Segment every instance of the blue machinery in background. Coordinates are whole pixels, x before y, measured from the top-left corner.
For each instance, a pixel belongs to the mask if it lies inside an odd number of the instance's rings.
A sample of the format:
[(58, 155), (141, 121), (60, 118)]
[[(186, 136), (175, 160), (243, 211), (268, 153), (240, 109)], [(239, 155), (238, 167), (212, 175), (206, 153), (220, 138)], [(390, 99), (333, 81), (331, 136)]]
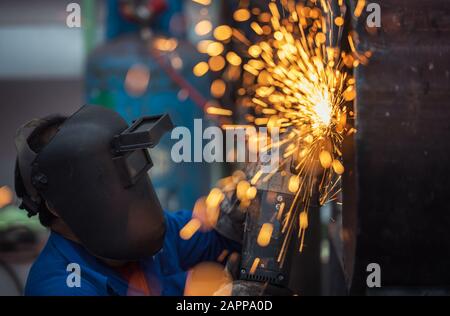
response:
[[(193, 131), (194, 119), (204, 117), (203, 110), (188, 97), (185, 90), (180, 93), (181, 87), (167, 73), (161, 66), (161, 62), (153, 57), (148, 47), (153, 43), (142, 40), (138, 34), (138, 29), (129, 22), (122, 20), (118, 12), (118, 3), (114, 0), (109, 0), (109, 15), (107, 29), (108, 42), (94, 51), (90, 56), (88, 60), (86, 87), (88, 103), (101, 105), (114, 109), (119, 113), (130, 123), (139, 116), (169, 113), (175, 126), (184, 126)], [(183, 208), (191, 209), (197, 198), (207, 193), (210, 188), (211, 176), (211, 166), (204, 163), (183, 163), (177, 164), (172, 161), (170, 154), (173, 142), (168, 134), (151, 153), (156, 167), (152, 168), (151, 177), (163, 207), (169, 210), (174, 210)], [(186, 41), (178, 40), (176, 51), (168, 54), (176, 54), (182, 57), (183, 67), (177, 70), (178, 74), (187, 82), (195, 86), (200, 95), (209, 96), (209, 88), (210, 84), (207, 78), (197, 78), (192, 73), (193, 66), (198, 62), (200, 57), (193, 46)], [(143, 93), (138, 96), (130, 95), (125, 86), (125, 79), (129, 70), (136, 65), (142, 65), (148, 70), (150, 78), (148, 85)], [(181, 10), (181, 1), (168, 1), (167, 10), (156, 21), (153, 30), (168, 33), (168, 18)]]

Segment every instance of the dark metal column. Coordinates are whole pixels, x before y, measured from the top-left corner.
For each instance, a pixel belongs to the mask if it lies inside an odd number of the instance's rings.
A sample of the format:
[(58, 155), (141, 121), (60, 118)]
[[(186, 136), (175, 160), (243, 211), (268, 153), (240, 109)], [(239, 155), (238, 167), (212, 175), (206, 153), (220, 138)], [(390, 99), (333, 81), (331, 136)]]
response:
[[(360, 24), (361, 48), (373, 48), (375, 54), (367, 67), (359, 67), (356, 72), (358, 83), (358, 95), (356, 105), (358, 111), (355, 157), (355, 188), (345, 187), (344, 192), (351, 192), (353, 201), (357, 207), (357, 225), (351, 233), (356, 237), (356, 249), (351, 294), (367, 294), (366, 280), (368, 273), (365, 269), (369, 263), (378, 263), (381, 267), (382, 291), (389, 292), (395, 288), (402, 293), (422, 294), (432, 291), (445, 289), (450, 283), (450, 112), (450, 2), (445, 0), (384, 0), (374, 2), (381, 4), (382, 28), (368, 31)], [(412, 292), (412, 287), (416, 287), (417, 291)]]

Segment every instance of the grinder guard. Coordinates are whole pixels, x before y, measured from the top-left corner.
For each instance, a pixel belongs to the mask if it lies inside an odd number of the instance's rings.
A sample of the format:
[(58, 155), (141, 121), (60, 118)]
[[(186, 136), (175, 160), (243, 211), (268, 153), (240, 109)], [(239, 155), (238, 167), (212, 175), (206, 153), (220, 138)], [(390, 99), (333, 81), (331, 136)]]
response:
[[(248, 208), (246, 217), (239, 279), (242, 285), (232, 289), (234, 295), (248, 295), (248, 290), (243, 282), (248, 282), (251, 295), (288, 295), (297, 294), (303, 291), (305, 281), (303, 275), (299, 274), (298, 270), (304, 269), (302, 255), (299, 251), (299, 242), (297, 236), (298, 224), (296, 220), (293, 231), (286, 240), (287, 232), (282, 232), (283, 222), (283, 216), (279, 216), (280, 209), (284, 203), (283, 215), (287, 213), (296, 195), (288, 190), (288, 184), (290, 176), (296, 173), (291, 164), (286, 164), (283, 171), (276, 172), (269, 181), (257, 184), (258, 193)], [(272, 223), (273, 229), (269, 245), (262, 247), (256, 242), (263, 223)], [(312, 213), (319, 211), (317, 191), (315, 192), (308, 210)], [(257, 294), (254, 290), (256, 283), (263, 284), (261, 293)], [(304, 204), (297, 202), (292, 212), (304, 208)], [(280, 251), (284, 247), (286, 253), (284, 257), (280, 258)], [(247, 172), (254, 174), (256, 169), (254, 165)], [(258, 257), (259, 263), (256, 268), (252, 266)]]

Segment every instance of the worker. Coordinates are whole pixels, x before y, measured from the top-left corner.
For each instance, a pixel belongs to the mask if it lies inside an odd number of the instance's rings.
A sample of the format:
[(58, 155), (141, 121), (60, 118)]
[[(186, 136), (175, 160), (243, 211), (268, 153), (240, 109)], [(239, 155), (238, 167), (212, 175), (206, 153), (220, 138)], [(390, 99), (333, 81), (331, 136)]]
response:
[(19, 129), (16, 138), (16, 145), (18, 153), (15, 174), (17, 196), (22, 199), (21, 207), (28, 211), (29, 216), (37, 215), (42, 224), (51, 230), (47, 243), (32, 266), (26, 284), (25, 295), (109, 296), (114, 295), (182, 295), (188, 270), (203, 261), (216, 261), (220, 254), (239, 251), (240, 244), (214, 230), (195, 233), (189, 240), (183, 240), (178, 232), (192, 219), (191, 211), (163, 212), (147, 172), (152, 165), (148, 151), (137, 144), (131, 147), (139, 149), (121, 152), (112, 147), (120, 136), (130, 130), (124, 120), (114, 111), (99, 106), (85, 106), (70, 117), (52, 116), (32, 121)]

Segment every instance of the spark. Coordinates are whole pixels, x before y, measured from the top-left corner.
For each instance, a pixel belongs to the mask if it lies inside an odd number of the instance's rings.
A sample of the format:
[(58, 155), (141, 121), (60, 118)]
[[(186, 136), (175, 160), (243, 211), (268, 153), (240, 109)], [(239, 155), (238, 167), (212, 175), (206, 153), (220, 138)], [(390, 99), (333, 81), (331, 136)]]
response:
[(260, 247), (267, 247), (270, 243), (274, 227), (273, 224), (269, 223), (264, 223), (262, 226), (257, 238), (257, 242)]
[(197, 64), (196, 64), (193, 69), (193, 72), (195, 76), (201, 77), (203, 76), (208, 72), (209, 66), (206, 62), (201, 62)]
[(193, 218), (181, 229), (179, 234), (180, 236), (183, 240), (187, 240), (191, 239), (194, 234), (198, 231), (201, 226), (201, 222), (199, 219), (195, 218)]
[(211, 115), (215, 115), (230, 116), (232, 115), (232, 111), (231, 110), (215, 107), (211, 106), (206, 109), (206, 112)]
[(251, 269), (250, 268), (249, 274), (254, 274), (256, 271), (258, 267), (260, 262), (260, 258), (255, 258), (252, 264)]
[[(342, 145), (345, 137), (356, 132), (349, 122), (355, 119), (352, 102), (357, 98), (356, 81), (350, 73), (353, 68), (367, 64), (371, 51), (359, 52), (357, 34), (353, 32), (343, 36), (346, 18), (343, 14), (351, 12), (342, 0), (337, 0), (338, 10), (331, 4), (332, 0), (308, 1), (280, 0), (270, 2), (267, 8), (255, 10), (242, 6), (234, 12), (233, 26), (221, 25), (212, 32), (216, 41), (202, 42), (198, 45), (199, 52), (219, 59), (194, 67), (194, 75), (203, 76), (209, 71), (222, 72), (221, 83), (211, 91), (217, 98), (216, 102), (220, 105), (221, 97), (227, 94), (225, 90), (240, 84), (237, 94), (237, 107), (240, 113), (244, 112), (249, 125), (271, 129), (278, 128), (281, 133), (279, 142), (273, 143), (266, 139), (267, 149), (278, 149), (281, 157), (278, 167), (265, 175), (260, 168), (250, 174), (240, 173), (223, 182), (222, 192), (235, 191), (241, 207), (248, 206), (257, 196), (257, 186), (270, 180), (276, 173), (280, 173), (291, 165), (292, 174), (285, 172), (287, 188), (295, 197), (290, 204), (282, 203), (273, 219), (281, 223), (282, 245), (277, 261), (282, 265), (291, 236), (296, 235), (300, 241), (300, 252), (304, 249), (305, 233), (308, 227), (308, 212), (314, 198), (322, 205), (337, 198), (340, 191), (341, 176), (345, 171), (342, 155)], [(261, 248), (270, 244), (274, 226), (271, 221), (262, 225), (257, 242)], [(233, 116), (233, 111), (219, 107), (208, 107), (207, 114)], [(356, 18), (362, 14), (367, 1), (359, 0), (353, 13)], [(249, 148), (260, 142), (259, 136), (249, 140)], [(250, 26), (249, 33), (238, 28), (240, 24)], [(251, 269), (255, 271), (260, 259), (256, 257)], [(341, 48), (347, 46), (351, 49), (347, 52)], [(227, 50), (233, 41), (233, 50)]]
[(128, 70), (125, 79), (124, 85), (126, 90), (128, 94), (136, 97), (141, 96), (145, 94), (148, 88), (150, 81), (151, 76), (150, 71), (146, 65), (140, 64), (135, 64)]
[(242, 8), (243, 9), (238, 9), (238, 10), (234, 12), (233, 17), (236, 21), (241, 22), (247, 21), (251, 16), (250, 12), (248, 9)]
[(211, 4), (211, 0), (191, 0), (194, 2), (202, 5), (207, 6)]
[(226, 41), (231, 38), (232, 34), (232, 29), (230, 26), (226, 25), (220, 25), (222, 26), (218, 26), (214, 31), (214, 36), (217, 40), (222, 41)]
[(203, 262), (196, 265), (188, 271), (185, 284), (184, 296), (230, 296), (231, 294), (232, 287), (230, 286), (233, 280), (229, 272), (223, 268), (222, 264), (211, 262)]
[(203, 20), (199, 22), (198, 22), (195, 27), (195, 33), (199, 36), (205, 36), (209, 34), (212, 30), (212, 25), (211, 21), (207, 20)]
[(11, 190), (8, 186), (3, 186), (1, 187), (0, 188), (0, 208), (2, 208), (12, 203), (13, 199), (13, 194)]
[(223, 262), (228, 255), (229, 253), (230, 252), (226, 249), (224, 249), (218, 257), (217, 260), (219, 262)]
[(277, 213), (277, 217), (276, 217), (278, 221), (280, 221), (282, 217), (285, 206), (286, 205), (285, 202), (282, 202), (280, 205), (279, 209)]

